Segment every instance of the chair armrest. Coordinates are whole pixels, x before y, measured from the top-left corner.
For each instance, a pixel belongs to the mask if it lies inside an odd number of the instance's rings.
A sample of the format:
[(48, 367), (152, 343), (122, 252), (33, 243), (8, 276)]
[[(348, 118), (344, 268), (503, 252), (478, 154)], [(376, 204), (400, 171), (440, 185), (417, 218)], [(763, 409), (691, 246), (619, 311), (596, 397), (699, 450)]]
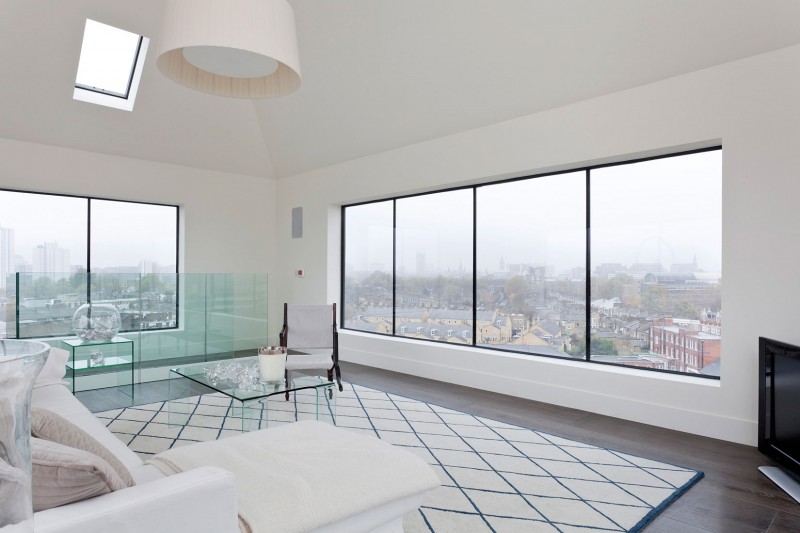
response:
[(238, 526), (236, 488), (234, 476), (226, 470), (215, 467), (202, 467), (179, 474), (173, 475), (79, 502), (34, 513), (34, 533), (127, 533), (168, 531), (172, 533), (235, 533), (239, 531)]

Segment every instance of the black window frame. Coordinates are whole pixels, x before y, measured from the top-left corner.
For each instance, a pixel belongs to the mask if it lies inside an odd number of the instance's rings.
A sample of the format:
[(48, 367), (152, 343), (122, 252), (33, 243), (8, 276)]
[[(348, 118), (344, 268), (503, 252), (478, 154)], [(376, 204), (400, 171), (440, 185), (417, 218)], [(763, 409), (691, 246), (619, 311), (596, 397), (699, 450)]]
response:
[[(591, 170), (633, 164), (656, 160), (722, 150), (722, 144), (707, 147), (586, 166), (582, 166), (550, 172), (521, 176), (471, 185), (451, 187), (418, 193), (341, 205), (340, 294), (340, 319), (341, 329), (390, 338), (407, 338), (397, 334), (396, 322), (397, 270), (396, 258), (397, 238), (397, 200), (408, 198), (468, 189), (473, 190), (473, 222), (472, 226), (473, 246), (472, 276), (473, 280), (472, 330), (472, 337), (469, 346), (498, 352), (565, 360), (565, 358), (548, 354), (527, 352), (505, 348), (500, 349), (477, 344), (477, 244), (477, 192), (482, 187), (571, 173), (585, 172), (585, 206), (586, 210), (585, 265), (586, 274), (585, 278), (585, 340), (587, 347), (584, 359), (567, 359), (572, 361), (626, 368), (631, 370), (663, 373), (684, 376), (689, 376), (719, 381), (721, 376), (683, 372), (675, 370), (641, 367), (620, 363), (592, 360), (589, 347), (591, 339)], [(383, 202), (392, 201), (393, 216), (392, 267), (392, 333), (370, 332), (346, 327), (345, 317), (346, 235), (346, 212), (348, 208)], [(465, 345), (451, 343), (442, 340), (426, 339), (415, 339), (421, 342), (443, 344), (457, 347)]]
[[(175, 237), (175, 274), (176, 278), (175, 297), (175, 326), (171, 326), (155, 328), (148, 328), (147, 331), (155, 331), (174, 330), (180, 328), (180, 286), (179, 282), (180, 264), (180, 205), (153, 202), (137, 201), (95, 196), (88, 196), (6, 188), (2, 187), (0, 191), (5, 192), (69, 198), (83, 199), (87, 201), (86, 249), (87, 303), (91, 302), (92, 287), (91, 282), (92, 271), (91, 266), (91, 206), (92, 200), (120, 202), (134, 204), (160, 206), (174, 208), (176, 228)], [(20, 339), (35, 338), (57, 338), (66, 336), (62, 334), (45, 336), (25, 337), (19, 336), (19, 312), (17, 308), (16, 333), (16, 338)], [(120, 333), (127, 333), (140, 330), (120, 330)]]

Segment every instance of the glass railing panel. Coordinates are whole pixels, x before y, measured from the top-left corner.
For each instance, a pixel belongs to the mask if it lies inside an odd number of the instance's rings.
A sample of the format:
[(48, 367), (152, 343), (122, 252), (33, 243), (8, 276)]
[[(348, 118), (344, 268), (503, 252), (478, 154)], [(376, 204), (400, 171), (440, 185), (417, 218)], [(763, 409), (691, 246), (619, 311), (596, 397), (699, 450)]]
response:
[(234, 356), (234, 275), (229, 273), (213, 273), (206, 275), (206, 353), (212, 356)]
[(203, 273), (188, 273), (180, 275), (178, 289), (179, 302), (178, 307), (181, 320), (181, 332), (180, 343), (185, 355), (190, 356), (207, 353), (206, 344), (207, 283), (206, 279), (207, 275)]
[(21, 272), (16, 275), (15, 337), (20, 339), (65, 336), (72, 336), (72, 319), (75, 312), (79, 307), (87, 302), (87, 276), (85, 272), (69, 273), (37, 272)]
[(139, 330), (146, 331), (174, 328), (178, 327), (178, 294), (177, 273), (151, 273), (142, 276), (139, 283), (139, 294), (138, 301), (141, 317)]
[(88, 301), (94, 304), (111, 304), (119, 311), (121, 320), (120, 333), (167, 329), (174, 329), (178, 327), (176, 288), (176, 274), (150, 274), (143, 276), (138, 273), (94, 273), (78, 272), (74, 273), (17, 273), (15, 283), (7, 286), (6, 292), (12, 296), (12, 306), (6, 296), (5, 314), (7, 335), (17, 335), (21, 338), (40, 338), (72, 335), (72, 318), (76, 310)]
[(2, 287), (0, 287), (0, 339), (7, 338), (16, 338), (16, 330), (17, 326), (16, 313), (17, 306), (16, 293), (17, 274), (13, 273), (0, 277), (0, 283), (2, 283)]
[(64, 274), (16, 273), (7, 279), (0, 302), (0, 324), (7, 338), (51, 338), (57, 347), (62, 339), (73, 338), (72, 319), (77, 309), (91, 298), (92, 303), (112, 304), (119, 311), (122, 323), (119, 335), (134, 341), (138, 380), (163, 379), (165, 369), (182, 364), (254, 354), (257, 347), (277, 343), (278, 330), (270, 331), (268, 316), (268, 274), (188, 274), (158, 273), (142, 275), (135, 273), (79, 273)]
[(121, 324), (120, 333), (139, 331), (142, 325), (142, 305), (140, 284), (141, 276), (137, 273), (107, 273), (91, 273), (87, 275), (90, 286), (90, 301), (94, 304), (111, 304), (120, 312)]
[[(153, 320), (147, 320), (142, 323), (141, 334), (141, 361), (143, 367), (173, 366), (183, 359), (201, 357), (206, 357), (205, 326), (206, 291), (204, 274), (154, 274), (149, 280), (144, 277), (142, 281), (143, 305), (148, 311), (143, 315)], [(172, 328), (160, 328), (161, 319), (166, 320), (168, 324), (174, 321), (177, 326)], [(161, 296), (147, 296), (156, 285), (162, 288), (154, 294), (159, 295), (163, 294), (163, 302)]]
[(247, 355), (250, 351), (255, 356), (255, 350), (260, 346), (274, 345), (278, 344), (278, 330), (271, 331), (268, 318), (268, 274), (233, 274), (233, 303), (234, 349), (238, 355)]
[(180, 326), (174, 330), (155, 330), (142, 329), (141, 356), (144, 367), (173, 366), (177, 364), (233, 357), (239, 351), (254, 351), (257, 347), (268, 344), (269, 336), (268, 319), (267, 274), (231, 274), (227, 273), (199, 274), (190, 273), (178, 275), (176, 286), (177, 311)]

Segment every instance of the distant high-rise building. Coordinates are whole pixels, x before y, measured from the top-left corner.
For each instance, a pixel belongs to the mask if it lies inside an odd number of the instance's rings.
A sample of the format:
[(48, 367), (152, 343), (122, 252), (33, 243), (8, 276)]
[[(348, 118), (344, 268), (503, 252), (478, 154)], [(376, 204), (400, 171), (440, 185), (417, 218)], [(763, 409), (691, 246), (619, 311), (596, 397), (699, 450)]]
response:
[(4, 228), (0, 225), (0, 288), (5, 288), (8, 275), (13, 274), (16, 270), (15, 230), (10, 228)]
[(139, 271), (141, 275), (151, 274), (158, 271), (158, 267), (157, 263), (151, 260), (145, 260), (140, 261), (139, 266)]
[(16, 260), (15, 271), (22, 273), (32, 273), (32, 267), (31, 263), (26, 260), (26, 258), (21, 255), (16, 255)]
[(595, 266), (595, 272), (598, 277), (607, 278), (611, 277), (616, 274), (623, 273), (627, 272), (627, 268), (620, 263), (602, 263)]
[(48, 274), (55, 279), (58, 279), (69, 276), (71, 271), (69, 250), (63, 249), (59, 247), (58, 242), (46, 242), (33, 249), (33, 261), (32, 268), (34, 275), (39, 274)]
[(419, 277), (426, 273), (426, 258), (424, 252), (418, 252), (416, 255), (416, 273)]

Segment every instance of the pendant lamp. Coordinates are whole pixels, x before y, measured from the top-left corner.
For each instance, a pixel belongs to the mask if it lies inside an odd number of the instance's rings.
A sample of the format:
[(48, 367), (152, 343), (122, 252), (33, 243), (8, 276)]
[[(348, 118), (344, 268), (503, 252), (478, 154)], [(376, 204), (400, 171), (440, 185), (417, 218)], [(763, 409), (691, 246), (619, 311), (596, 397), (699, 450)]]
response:
[(157, 67), (168, 78), (191, 89), (222, 96), (252, 99), (268, 98), (286, 95), (299, 88), (301, 80), (293, 9), (286, 0), (167, 0), (161, 32), (158, 42)]

